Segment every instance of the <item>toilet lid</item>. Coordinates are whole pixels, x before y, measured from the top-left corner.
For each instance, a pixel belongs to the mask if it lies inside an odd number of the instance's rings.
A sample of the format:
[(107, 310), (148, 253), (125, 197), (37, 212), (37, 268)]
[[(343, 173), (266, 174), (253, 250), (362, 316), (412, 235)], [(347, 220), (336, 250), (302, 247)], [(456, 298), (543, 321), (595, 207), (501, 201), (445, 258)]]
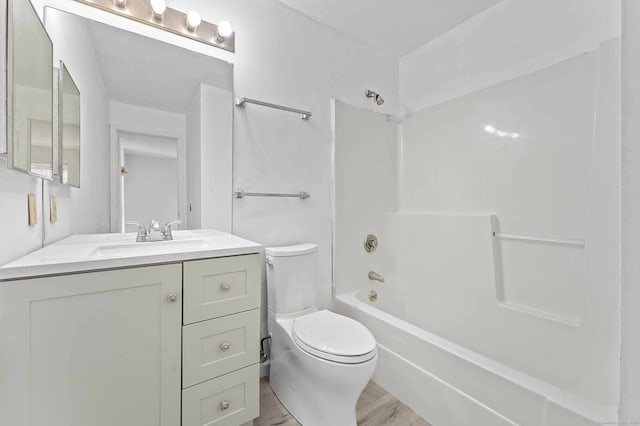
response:
[(303, 350), (325, 359), (348, 363), (363, 362), (375, 356), (376, 342), (370, 331), (363, 325), (352, 319), (326, 310), (322, 310), (295, 319), (293, 323), (293, 338)]

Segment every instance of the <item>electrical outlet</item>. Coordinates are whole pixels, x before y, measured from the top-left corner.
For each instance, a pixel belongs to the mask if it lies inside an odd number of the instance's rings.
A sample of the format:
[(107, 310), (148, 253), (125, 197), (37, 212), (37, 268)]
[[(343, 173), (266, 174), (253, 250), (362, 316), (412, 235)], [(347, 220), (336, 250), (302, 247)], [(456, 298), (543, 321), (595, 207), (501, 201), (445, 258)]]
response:
[(29, 226), (33, 226), (37, 224), (37, 214), (36, 199), (35, 194), (28, 194), (28, 222)]
[(55, 222), (58, 220), (57, 209), (57, 201), (55, 196), (50, 196), (50, 222)]

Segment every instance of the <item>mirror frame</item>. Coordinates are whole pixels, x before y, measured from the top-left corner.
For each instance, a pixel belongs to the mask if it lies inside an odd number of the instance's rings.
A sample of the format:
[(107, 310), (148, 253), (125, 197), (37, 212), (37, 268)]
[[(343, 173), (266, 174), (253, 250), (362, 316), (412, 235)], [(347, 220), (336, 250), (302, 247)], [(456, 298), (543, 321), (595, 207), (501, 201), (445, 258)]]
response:
[(51, 61), (50, 70), (51, 92), (52, 99), (51, 110), (51, 160), (52, 172), (50, 177), (39, 174), (33, 173), (30, 166), (31, 160), (30, 156), (31, 146), (28, 147), (29, 152), (28, 157), (28, 169), (23, 169), (14, 165), (14, 127), (15, 105), (14, 75), (15, 33), (16, 26), (14, 22), (15, 7), (14, 1), (26, 1), (42, 29), (50, 46), (51, 52), (51, 58), (53, 58), (53, 41), (46, 30), (44, 23), (40, 18), (34, 6), (30, 0), (7, 0), (6, 19), (7, 26), (6, 49), (6, 119), (5, 123), (6, 137), (6, 147), (7, 165), (10, 169), (25, 173), (34, 177), (49, 181), (54, 181), (57, 171), (55, 168), (56, 163), (54, 146), (55, 142), (55, 97), (54, 88), (56, 85), (53, 63), (53, 59)]
[[(59, 183), (77, 188), (81, 188), (81, 147), (82, 143), (81, 122), (82, 118), (81, 97), (81, 93), (78, 86), (73, 77), (62, 60), (60, 62), (58, 76), (58, 90), (57, 131), (57, 144), (57, 166), (56, 171), (59, 175)], [(73, 87), (78, 94), (79, 109), (78, 110), (78, 161), (77, 166), (78, 180), (77, 185), (64, 181), (64, 157), (65, 143), (64, 130), (65, 126), (64, 115), (64, 102), (65, 76), (67, 76)], [(55, 153), (55, 145), (54, 150)]]

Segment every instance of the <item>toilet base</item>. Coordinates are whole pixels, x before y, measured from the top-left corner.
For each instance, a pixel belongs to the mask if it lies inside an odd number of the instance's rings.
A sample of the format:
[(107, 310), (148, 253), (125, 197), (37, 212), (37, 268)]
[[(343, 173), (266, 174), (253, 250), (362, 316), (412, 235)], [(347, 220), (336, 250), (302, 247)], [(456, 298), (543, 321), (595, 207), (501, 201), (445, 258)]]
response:
[(327, 425), (356, 426), (356, 406), (357, 400), (373, 374), (377, 360), (377, 354), (370, 360), (357, 364), (344, 364), (325, 360), (305, 352), (296, 345), (292, 338), (292, 330), (293, 318), (276, 318), (270, 313), (269, 327), (272, 332), (272, 342), (270, 384), (279, 400), (296, 419), (305, 426), (323, 426)]

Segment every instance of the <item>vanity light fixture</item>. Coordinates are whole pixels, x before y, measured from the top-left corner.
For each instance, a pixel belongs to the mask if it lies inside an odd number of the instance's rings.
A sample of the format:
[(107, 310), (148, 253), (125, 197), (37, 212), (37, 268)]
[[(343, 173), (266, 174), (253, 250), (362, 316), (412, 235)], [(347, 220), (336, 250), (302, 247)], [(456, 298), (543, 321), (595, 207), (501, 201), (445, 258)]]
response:
[(235, 53), (235, 34), (230, 24), (222, 20), (219, 25), (203, 20), (198, 12), (193, 10), (186, 13), (167, 7), (166, 0), (74, 0), (80, 3), (101, 9), (163, 30)]
[(154, 19), (158, 20), (162, 20), (165, 12), (167, 8), (165, 0), (150, 0), (150, 3)]
[(193, 10), (188, 12), (186, 20), (187, 30), (191, 32), (196, 32), (196, 31), (198, 27), (201, 23), (202, 22), (200, 14), (196, 11), (193, 11)]
[(227, 21), (221, 21), (218, 25), (218, 30), (216, 34), (216, 41), (221, 42), (222, 42), (228, 37), (233, 34), (233, 32), (231, 24)]

